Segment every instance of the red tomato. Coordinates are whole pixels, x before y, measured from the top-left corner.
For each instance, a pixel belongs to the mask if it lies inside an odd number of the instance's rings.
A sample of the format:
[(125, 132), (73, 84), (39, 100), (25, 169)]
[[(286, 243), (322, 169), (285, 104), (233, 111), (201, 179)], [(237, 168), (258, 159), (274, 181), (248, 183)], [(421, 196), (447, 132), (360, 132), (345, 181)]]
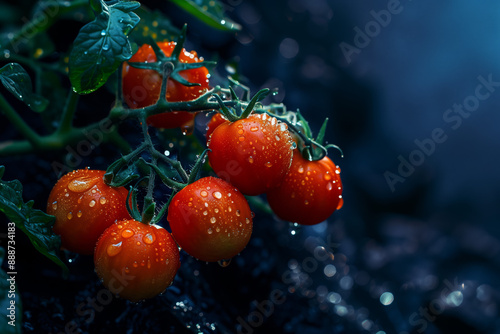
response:
[[(153, 105), (158, 101), (160, 94), (162, 77), (157, 71), (134, 68), (125, 62), (123, 67), (122, 80), (123, 95), (125, 100), (129, 107), (135, 109)], [(195, 99), (201, 95), (209, 89), (209, 73), (206, 67), (197, 68), (181, 71), (179, 74), (188, 81), (192, 83), (198, 83), (202, 86), (196, 86), (188, 87), (170, 78), (167, 80), (166, 99), (171, 102), (188, 101)], [(148, 117), (148, 124), (158, 128), (191, 128), (194, 123), (195, 113), (180, 111), (174, 111), (155, 115)], [(144, 44), (132, 57), (128, 62), (155, 62), (157, 59), (152, 47), (150, 45)], [(180, 61), (186, 63), (193, 63), (200, 62), (204, 59), (198, 57), (195, 51), (187, 52), (184, 48), (179, 57)], [(158, 45), (167, 57), (170, 56), (176, 44), (175, 42), (160, 42)]]
[(131, 301), (136, 302), (153, 297), (161, 293), (172, 283), (180, 265), (179, 251), (175, 242), (169, 233), (162, 227), (155, 225), (148, 225), (132, 219), (117, 222), (106, 229), (99, 239), (94, 256), (95, 269), (98, 276), (106, 287), (114, 294)]
[(277, 216), (282, 219), (287, 221), (294, 222), (304, 225), (313, 225), (321, 222), (328, 218), (334, 211), (341, 208), (343, 204), (342, 193), (342, 183), (340, 177), (340, 169), (326, 156), (322, 159), (318, 161), (309, 161), (303, 158), (298, 150), (294, 150), (293, 161), (289, 171), (282, 184), (278, 187), (269, 191), (267, 194), (268, 203)]
[(61, 236), (62, 247), (73, 252), (89, 255), (93, 253), (97, 240), (104, 230), (117, 220), (131, 218), (126, 207), (127, 189), (123, 187), (118, 188), (110, 187), (104, 183), (103, 178), (105, 171), (97, 170), (82, 169), (71, 172), (63, 176), (55, 185), (48, 198), (47, 213), (56, 217), (55, 224), (53, 228), (54, 233)]
[(203, 261), (212, 262), (232, 258), (242, 251), (249, 241), (252, 231), (252, 213), (244, 196), (232, 185), (220, 179), (213, 177), (204, 177), (185, 187), (174, 196), (168, 210), (168, 220), (174, 237), (180, 247), (193, 257)]
[(224, 123), (229, 122), (221, 113), (215, 113), (211, 118), (207, 125), (206, 134), (206, 135), (207, 140), (213, 132), (220, 124)]
[(278, 122), (276, 118), (263, 114), (253, 114), (247, 118), (232, 122), (222, 123), (214, 130), (209, 139), (207, 145), (211, 150), (208, 154), (210, 164), (218, 176), (228, 181), (238, 188), (245, 195), (259, 195), (279, 185), (288, 171), (292, 160), (292, 139), (285, 123)]

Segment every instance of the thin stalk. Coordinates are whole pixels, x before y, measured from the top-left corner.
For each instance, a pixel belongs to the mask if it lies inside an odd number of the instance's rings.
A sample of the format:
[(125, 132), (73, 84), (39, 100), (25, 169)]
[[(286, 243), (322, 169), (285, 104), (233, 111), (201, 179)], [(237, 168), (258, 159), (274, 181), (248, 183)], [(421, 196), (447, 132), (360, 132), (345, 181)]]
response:
[(19, 131), (31, 144), (31, 145), (36, 147), (39, 143), (41, 137), (35, 132), (27, 124), (12, 107), (3, 96), (4, 95), (0, 94), (0, 109), (3, 113), (9, 120)]

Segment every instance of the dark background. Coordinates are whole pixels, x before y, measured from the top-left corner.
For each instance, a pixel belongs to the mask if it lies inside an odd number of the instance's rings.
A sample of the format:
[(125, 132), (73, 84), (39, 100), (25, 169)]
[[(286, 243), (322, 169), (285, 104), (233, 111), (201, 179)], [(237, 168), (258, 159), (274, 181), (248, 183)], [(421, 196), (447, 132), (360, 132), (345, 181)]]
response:
[[(72, 274), (65, 281), (56, 267), (35, 252), (25, 239), (23, 251), (18, 254), (19, 290), (24, 303), (24, 333), (59, 333), (72, 320), (84, 333), (103, 333), (112, 330), (122, 333), (236, 333), (408, 333), (499, 333), (499, 227), (500, 178), (498, 168), (500, 139), (498, 134), (500, 91), (493, 91), (455, 128), (443, 118), (453, 105), (472, 100), (480, 77), (500, 83), (500, 2), (445, 1), (417, 0), (361, 2), (314, 0), (264, 1), (234, 0), (225, 2), (228, 15), (244, 27), (236, 36), (210, 29), (168, 3), (144, 2), (169, 14), (177, 26), (190, 22), (187, 49), (195, 49), (207, 58), (219, 53), (218, 74), (227, 75), (223, 64), (236, 60), (251, 89), (279, 87), (279, 93), (267, 102), (283, 102), (291, 109), (300, 109), (316, 132), (325, 117), (330, 119), (327, 139), (343, 148), (345, 158), (332, 149), (330, 156), (342, 169), (345, 205), (327, 221), (314, 227), (296, 228), (258, 211), (251, 243), (227, 268), (197, 262), (185, 256), (175, 283), (164, 295), (138, 305), (114, 299), (95, 312), (94, 320), (76, 313), (78, 306), (99, 295), (102, 288), (93, 272), (91, 259), (70, 256)], [(25, 199), (34, 198), (41, 209), (56, 178), (50, 167), (51, 157), (29, 157), (0, 159), (7, 168), (5, 179), (17, 178), (25, 182)], [(389, 4), (398, 10), (384, 23), (348, 61), (339, 47), (342, 42), (355, 46), (356, 29), (376, 26), (373, 14), (387, 9)], [(388, 171), (397, 175), (401, 160), (412, 157), (424, 157), (392, 189), (385, 176)], [(428, 143), (436, 129), (441, 129), (447, 139), (423, 155), (416, 141)], [(1, 140), (17, 134), (0, 117)], [(104, 168), (109, 161), (98, 158), (86, 162), (94, 168)], [(95, 155), (113, 156), (115, 148), (102, 146)], [(273, 304), (271, 293), (281, 292), (285, 299)], [(92, 111), (95, 102), (90, 96), (83, 106)], [(80, 114), (80, 121), (99, 116)], [(379, 297), (392, 293), (392, 303)], [(112, 100), (97, 108), (104, 112)], [(334, 254), (328, 259), (325, 250)]]

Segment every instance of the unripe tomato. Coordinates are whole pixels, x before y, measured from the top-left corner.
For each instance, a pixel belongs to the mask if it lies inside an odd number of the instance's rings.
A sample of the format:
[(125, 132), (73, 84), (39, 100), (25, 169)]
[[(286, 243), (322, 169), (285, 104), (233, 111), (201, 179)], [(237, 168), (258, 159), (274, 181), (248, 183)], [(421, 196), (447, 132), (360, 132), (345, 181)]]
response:
[(94, 256), (95, 269), (98, 276), (106, 287), (113, 293), (123, 298), (136, 302), (153, 297), (161, 293), (172, 283), (180, 265), (179, 251), (175, 242), (169, 233), (162, 227), (155, 225), (148, 225), (132, 219), (117, 222), (104, 231), (98, 242)]
[(54, 233), (61, 236), (62, 247), (70, 251), (88, 255), (93, 254), (97, 240), (104, 230), (116, 221), (130, 217), (126, 207), (126, 199), (129, 192), (123, 187), (116, 188), (106, 185), (103, 180), (104, 171), (100, 170), (81, 169), (66, 174), (56, 183), (48, 198), (47, 213), (56, 217), (55, 224), (53, 228)]

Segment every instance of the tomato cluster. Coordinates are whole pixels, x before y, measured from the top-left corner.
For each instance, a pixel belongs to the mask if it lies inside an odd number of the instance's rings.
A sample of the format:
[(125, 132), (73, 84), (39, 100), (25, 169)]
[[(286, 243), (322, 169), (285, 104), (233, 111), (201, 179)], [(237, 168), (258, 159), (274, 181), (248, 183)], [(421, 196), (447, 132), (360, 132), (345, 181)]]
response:
[[(172, 283), (180, 265), (179, 247), (198, 260), (210, 262), (224, 261), (238, 255), (250, 241), (253, 225), (253, 214), (245, 196), (265, 195), (272, 210), (280, 219), (305, 225), (319, 224), (342, 206), (342, 185), (339, 168), (326, 156), (313, 160), (304, 158), (296, 143), (301, 144), (295, 128), (292, 132), (287, 123), (262, 110), (251, 110), (254, 104), (239, 116), (226, 114), (227, 108), (222, 108), (225, 116), (217, 112), (209, 122), (206, 133), (209, 164), (218, 177), (208, 176), (175, 187), (168, 204), (167, 220), (172, 232), (168, 232), (143, 213), (141, 222), (138, 214), (136, 198), (124, 187), (112, 187), (104, 182), (105, 171), (85, 169), (73, 171), (62, 177), (55, 185), (48, 199), (47, 212), (55, 216), (54, 232), (61, 236), (62, 248), (81, 254), (93, 254), (96, 273), (106, 287), (116, 295), (135, 302), (158, 295)], [(135, 67), (126, 62), (123, 67), (123, 94), (129, 108), (142, 108), (156, 104), (160, 97), (162, 77), (156, 70)], [(195, 86), (180, 82), (168, 76), (165, 100), (170, 101), (192, 101), (208, 90), (208, 70), (201, 66), (180, 71), (180, 75)], [(149, 125), (159, 128), (184, 128), (192, 126), (195, 113), (180, 110), (153, 115), (146, 120)], [(151, 46), (144, 44), (131, 59), (130, 63), (156, 63), (157, 58)], [(201, 61), (195, 52), (188, 53), (183, 48), (177, 60), (184, 63), (195, 63)], [(158, 43), (165, 57), (169, 57), (176, 48), (175, 42)]]

